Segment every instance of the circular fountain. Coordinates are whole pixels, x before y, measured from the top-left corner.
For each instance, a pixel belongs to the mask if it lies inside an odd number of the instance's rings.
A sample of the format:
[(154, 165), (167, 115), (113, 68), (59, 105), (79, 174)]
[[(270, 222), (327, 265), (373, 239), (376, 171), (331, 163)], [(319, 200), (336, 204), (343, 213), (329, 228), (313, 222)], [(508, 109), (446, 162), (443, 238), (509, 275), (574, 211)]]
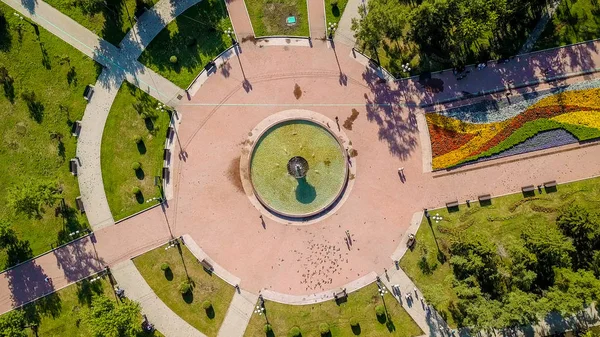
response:
[(313, 119), (289, 118), (274, 122), (263, 128), (250, 149), (248, 164), (248, 175), (254, 195), (263, 207), (276, 216), (288, 219), (304, 219), (316, 217), (327, 212), (338, 200), (345, 188), (348, 180), (348, 160), (343, 144), (329, 128)]

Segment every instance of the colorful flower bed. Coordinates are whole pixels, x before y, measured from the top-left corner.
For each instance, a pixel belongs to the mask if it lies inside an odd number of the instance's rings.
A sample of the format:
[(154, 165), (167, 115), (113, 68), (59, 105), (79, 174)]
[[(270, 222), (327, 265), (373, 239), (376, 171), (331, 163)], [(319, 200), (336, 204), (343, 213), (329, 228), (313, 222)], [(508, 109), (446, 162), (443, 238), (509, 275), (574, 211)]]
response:
[[(471, 121), (478, 119), (472, 110), (465, 110), (464, 120), (456, 110), (449, 113), (431, 113), (426, 115), (431, 142), (433, 170), (448, 168), (463, 164), (534, 151), (581, 141), (600, 138), (600, 89), (589, 89), (585, 90), (561, 92), (539, 100), (520, 113), (504, 120), (490, 123), (476, 123)], [(486, 120), (498, 120), (493, 118), (486, 116)]]

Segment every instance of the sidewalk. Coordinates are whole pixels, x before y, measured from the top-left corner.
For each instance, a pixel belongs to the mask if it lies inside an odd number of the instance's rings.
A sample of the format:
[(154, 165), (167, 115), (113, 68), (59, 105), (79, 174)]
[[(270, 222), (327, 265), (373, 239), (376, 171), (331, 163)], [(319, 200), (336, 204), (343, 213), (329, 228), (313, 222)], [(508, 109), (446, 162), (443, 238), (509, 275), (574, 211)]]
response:
[(150, 322), (155, 325), (157, 330), (167, 337), (207, 337), (197, 330), (176, 314), (161, 301), (152, 290), (137, 269), (131, 260), (126, 260), (110, 269), (117, 282), (119, 287), (125, 290), (125, 296), (130, 299), (140, 303), (142, 309), (142, 313), (147, 315)]
[(245, 331), (249, 321), (254, 311), (255, 306), (258, 300), (258, 296), (243, 290), (239, 292), (236, 291), (219, 331), (218, 337), (243, 337)]
[(243, 42), (242, 40), (248, 38), (254, 38), (254, 33), (253, 28), (245, 5), (244, 0), (227, 0), (226, 4), (231, 21), (238, 41)]
[(313, 41), (315, 40), (324, 39), (326, 36), (326, 30), (324, 0), (307, 0), (308, 11), (310, 32), (310, 36)]
[(360, 5), (367, 5), (368, 1), (366, 0), (348, 0), (348, 1), (338, 25), (334, 38), (334, 42), (344, 44), (350, 47), (354, 47), (356, 40), (354, 37), (354, 33), (351, 28), (353, 18), (359, 19), (360, 17), (358, 9)]
[[(392, 292), (392, 285), (398, 285), (401, 294), (392, 294), (398, 301), (417, 324), (423, 331), (425, 336), (445, 336), (443, 332), (447, 326), (445, 321), (431, 309), (430, 314), (427, 314), (425, 309), (427, 304), (422, 298), (422, 295), (415, 285), (405, 273), (402, 269), (391, 268), (385, 273), (379, 275), (380, 279), (390, 292)], [(407, 301), (406, 294), (411, 294), (412, 300)]]

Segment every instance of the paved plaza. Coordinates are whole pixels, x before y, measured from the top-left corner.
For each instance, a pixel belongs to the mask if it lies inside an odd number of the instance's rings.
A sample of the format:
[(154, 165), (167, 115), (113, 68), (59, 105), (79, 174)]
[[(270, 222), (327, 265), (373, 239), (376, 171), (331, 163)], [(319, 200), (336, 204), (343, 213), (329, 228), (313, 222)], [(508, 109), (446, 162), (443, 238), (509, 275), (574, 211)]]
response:
[[(103, 45), (102, 41), (43, 2), (28, 11), (12, 0), (2, 0), (17, 10), (27, 12), (32, 19), (103, 64), (109, 54), (113, 63), (107, 63), (100, 79), (113, 73), (111, 85), (99, 86), (98, 95), (107, 99), (87, 107), (78, 152), (83, 162), (79, 180), (93, 234), (5, 272), (0, 278), (0, 312), (4, 312), (86, 277), (106, 267), (119, 266), (119, 278), (139, 277), (128, 259), (165, 243), (172, 237), (189, 235), (207, 256), (240, 280), (242, 291), (233, 301), (242, 307), (248, 307), (248, 299), (265, 290), (275, 294), (305, 296), (332, 290), (372, 274), (395, 269), (392, 257), (405, 243), (406, 236), (416, 231), (413, 216), (424, 209), (443, 207), (446, 202), (472, 200), (483, 194), (497, 196), (520, 191), (521, 187), (554, 180), (561, 183), (600, 175), (600, 147), (598, 143), (570, 146), (439, 172), (430, 172), (431, 151), (423, 114), (432, 105), (456, 99), (462, 91), (476, 92), (497, 90), (508, 85), (524, 86), (513, 91), (515, 95), (562, 84), (590, 80), (600, 65), (600, 43), (595, 42), (517, 57), (506, 64), (492, 65), (459, 83), (450, 71), (433, 75), (444, 82), (442, 91), (434, 93), (424, 89), (415, 78), (397, 81), (382, 80), (373, 68), (366, 66), (347, 35), (340, 35), (333, 44), (313, 37), (311, 47), (286, 45), (285, 41), (272, 46), (247, 41), (234, 48), (234, 56), (217, 68), (196, 93), (179, 100), (172, 98), (183, 91), (135, 61), (141, 52), (166, 24), (196, 1), (183, 2), (173, 11), (168, 0), (161, 0), (150, 15), (141, 18), (136, 29), (144, 43), (137, 43), (129, 34), (119, 48), (109, 48), (105, 54), (90, 51)], [(249, 131), (270, 115), (292, 108), (314, 111), (342, 124), (356, 111), (359, 116), (343, 130), (357, 152), (353, 162), (352, 188), (332, 213), (309, 224), (297, 223), (287, 224), (266, 212), (261, 213), (251, 202), (240, 181), (240, 155)], [(174, 196), (161, 205), (116, 224), (112, 218), (103, 189), (99, 156), (104, 122), (120, 84), (127, 79), (176, 109), (180, 118), (175, 140), (170, 178)], [(228, 1), (228, 8), (239, 41), (251, 34), (251, 26), (242, 0)], [(314, 13), (322, 3), (309, 0), (311, 35), (324, 27), (324, 13)], [(232, 325), (225, 328), (239, 334), (238, 322), (249, 317), (233, 312), (228, 318)], [(569, 75), (565, 79), (545, 84), (542, 69), (552, 67), (554, 76)], [(401, 269), (392, 274), (393, 282), (402, 282), (404, 289), (411, 289), (411, 282)], [(159, 86), (151, 88), (136, 80), (135, 73), (157, 79)], [(414, 308), (413, 318), (425, 330), (423, 313)], [(52, 277), (54, 289), (47, 289), (43, 281), (46, 276)], [(152, 297), (144, 299), (154, 307), (165, 308)], [(142, 298), (148, 295), (147, 286), (135, 295)], [(405, 182), (398, 175), (398, 167), (404, 167)], [(352, 244), (346, 244), (346, 230), (350, 233)], [(446, 104), (450, 106), (468, 103), (462, 100)], [(297, 86), (302, 90), (299, 98), (293, 91)]]

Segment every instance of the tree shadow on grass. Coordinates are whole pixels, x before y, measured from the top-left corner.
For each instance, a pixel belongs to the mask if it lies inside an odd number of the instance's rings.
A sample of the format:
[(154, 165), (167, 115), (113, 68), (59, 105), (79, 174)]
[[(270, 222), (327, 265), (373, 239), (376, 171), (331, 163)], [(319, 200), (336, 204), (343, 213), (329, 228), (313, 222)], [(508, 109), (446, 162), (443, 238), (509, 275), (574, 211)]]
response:
[(4, 13), (0, 13), (0, 50), (5, 51), (6, 51), (10, 50), (12, 43), (12, 36), (10, 33), (10, 27), (6, 18), (4, 15)]
[(210, 308), (206, 309), (205, 308), (205, 312), (208, 318), (212, 320), (213, 319), (215, 318), (216, 314), (214, 309), (212, 305)]
[(60, 213), (63, 219), (63, 228), (58, 232), (56, 245), (59, 246), (63, 244), (71, 241), (84, 234), (85, 233), (81, 233), (77, 236), (71, 236), (70, 234), (76, 231), (80, 231), (87, 228), (86, 224), (79, 221), (78, 212), (75, 208), (65, 205), (65, 207), (62, 207)]
[(182, 294), (182, 297), (185, 303), (190, 304), (194, 301), (194, 295), (192, 290), (191, 290), (184, 294)]
[[(135, 170), (135, 174), (137, 179), (139, 180), (143, 180), (145, 177), (145, 173), (142, 168)], [(143, 193), (137, 193), (140, 195)]]
[(164, 275), (167, 280), (168, 281), (172, 281), (174, 277), (173, 273), (171, 269), (172, 268), (169, 268), (164, 271)]
[(155, 130), (155, 127), (153, 118), (147, 117), (149, 118), (145, 118), (144, 121), (146, 127), (149, 132), (151, 132)]
[(21, 94), (21, 98), (26, 102), (31, 118), (38, 123), (42, 122), (44, 115), (45, 107), (41, 101), (37, 99), (37, 96), (34, 91), (26, 91)]
[(6, 233), (3, 239), (3, 243), (4, 247), (7, 257), (6, 265), (3, 269), (13, 266), (30, 259), (33, 257), (33, 253), (28, 241), (18, 239), (16, 232), (11, 228), (9, 228)]
[(95, 295), (100, 295), (103, 291), (103, 287), (101, 282), (90, 282), (89, 279), (85, 279), (77, 283), (77, 294), (78, 302), (85, 305), (89, 306), (91, 305), (92, 297)]
[(361, 332), (361, 328), (360, 324), (356, 324), (358, 325), (351, 326), (352, 331), (354, 335), (360, 335), (362, 331)]
[(142, 192), (140, 191), (139, 193), (135, 194), (135, 198), (137, 203), (139, 204), (143, 204), (145, 199), (144, 200), (144, 196)]

